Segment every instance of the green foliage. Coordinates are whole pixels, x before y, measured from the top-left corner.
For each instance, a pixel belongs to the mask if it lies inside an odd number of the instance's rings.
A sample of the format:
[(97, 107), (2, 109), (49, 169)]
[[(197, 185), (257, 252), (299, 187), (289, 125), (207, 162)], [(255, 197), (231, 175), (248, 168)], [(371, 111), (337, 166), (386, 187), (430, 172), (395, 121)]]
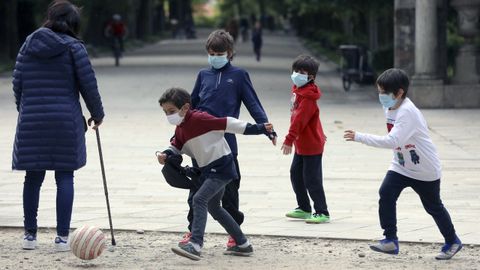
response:
[(195, 15), (194, 20), (196, 27), (214, 28), (217, 27), (218, 18), (216, 17), (197, 16), (196, 17)]

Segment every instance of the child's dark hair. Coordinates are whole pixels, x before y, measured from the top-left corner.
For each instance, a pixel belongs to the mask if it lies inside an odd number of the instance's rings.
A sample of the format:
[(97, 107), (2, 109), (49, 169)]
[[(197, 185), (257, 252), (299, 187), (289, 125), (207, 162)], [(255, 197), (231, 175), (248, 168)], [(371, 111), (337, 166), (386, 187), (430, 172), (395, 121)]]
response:
[(76, 38), (79, 32), (80, 24), (80, 9), (76, 6), (68, 1), (64, 0), (55, 0), (49, 5), (47, 13), (47, 19), (42, 26), (50, 29), (55, 32), (64, 33)]
[(405, 98), (407, 94), (409, 85), (409, 80), (408, 76), (405, 71), (396, 68), (392, 68), (385, 71), (377, 78), (376, 85), (382, 89), (387, 94), (393, 93), (396, 96), (399, 90), (402, 88), (404, 92), (401, 98)]
[(305, 71), (310, 75), (316, 76), (319, 67), (319, 63), (314, 57), (307, 55), (299, 55), (294, 61), (292, 65), (292, 71), (297, 71), (301, 70)]
[(191, 97), (190, 95), (185, 89), (177, 87), (173, 87), (168, 89), (162, 94), (162, 95), (159, 100), (160, 106), (164, 104), (169, 102), (173, 104), (178, 108), (180, 109), (181, 107), (187, 103), (191, 103)]
[(211, 50), (217, 52), (224, 52), (226, 51), (232, 55), (233, 55), (234, 43), (233, 37), (227, 32), (224, 30), (216, 30), (211, 33), (207, 39), (206, 44), (206, 49), (207, 51)]

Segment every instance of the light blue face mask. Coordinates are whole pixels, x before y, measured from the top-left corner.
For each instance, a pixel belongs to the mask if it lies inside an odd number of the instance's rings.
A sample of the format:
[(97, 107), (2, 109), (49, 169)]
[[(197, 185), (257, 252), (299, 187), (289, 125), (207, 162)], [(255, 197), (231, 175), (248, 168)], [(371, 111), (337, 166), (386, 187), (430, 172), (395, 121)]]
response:
[(305, 85), (309, 81), (308, 79), (308, 75), (303, 74), (295, 72), (293, 72), (291, 76), (291, 78), (293, 82), (297, 87), (301, 87)]
[(227, 57), (227, 54), (223, 55), (217, 56), (208, 55), (208, 62), (213, 68), (218, 69), (219, 69), (225, 66), (229, 61)]
[(383, 107), (387, 109), (392, 107), (396, 105), (397, 101), (394, 97), (392, 93), (390, 94), (379, 94), (379, 100)]

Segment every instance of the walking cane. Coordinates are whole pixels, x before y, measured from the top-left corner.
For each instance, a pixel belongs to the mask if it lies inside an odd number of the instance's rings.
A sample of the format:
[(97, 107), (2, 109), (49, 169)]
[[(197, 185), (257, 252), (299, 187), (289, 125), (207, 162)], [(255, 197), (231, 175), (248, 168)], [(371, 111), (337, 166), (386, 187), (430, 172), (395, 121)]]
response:
[(115, 247), (116, 243), (114, 236), (112, 221), (110, 207), (108, 195), (108, 192), (106, 180), (104, 165), (102, 151), (100, 139), (99, 129), (98, 126), (95, 130), (96, 132), (96, 136), (99, 153), (101, 168), (103, 180), (103, 185), (106, 199), (106, 203), (108, 212), (109, 222), (111, 235), (112, 241), (111, 239), (111, 244)]

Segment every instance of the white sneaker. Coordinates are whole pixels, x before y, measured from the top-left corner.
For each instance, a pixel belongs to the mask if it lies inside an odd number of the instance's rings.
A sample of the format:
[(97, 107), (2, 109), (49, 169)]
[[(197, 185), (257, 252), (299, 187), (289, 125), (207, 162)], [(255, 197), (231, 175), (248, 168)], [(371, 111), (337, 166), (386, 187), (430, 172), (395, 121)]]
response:
[(25, 233), (23, 240), (22, 248), (26, 250), (33, 250), (36, 248), (37, 244), (36, 236), (32, 234), (27, 232), (28, 233)]
[(57, 252), (61, 252), (70, 251), (70, 247), (68, 241), (68, 236), (57, 236), (55, 239), (55, 249)]

